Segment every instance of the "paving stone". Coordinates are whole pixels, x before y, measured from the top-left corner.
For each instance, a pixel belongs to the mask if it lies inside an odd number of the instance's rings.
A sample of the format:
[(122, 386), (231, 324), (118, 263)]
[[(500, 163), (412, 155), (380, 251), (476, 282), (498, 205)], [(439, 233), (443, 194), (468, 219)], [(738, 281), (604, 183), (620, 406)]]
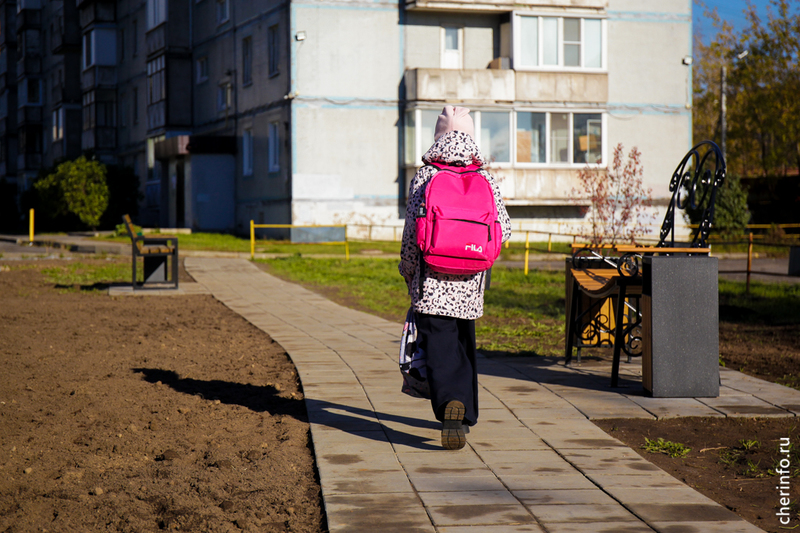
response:
[(574, 490), (597, 489), (597, 486), (584, 476), (577, 471), (573, 471), (573, 473), (559, 474), (538, 474), (520, 475), (514, 474), (498, 473), (498, 476), (508, 489), (512, 491), (533, 490)]
[(663, 471), (655, 472), (638, 472), (632, 471), (626, 474), (610, 473), (599, 471), (586, 472), (586, 477), (593, 483), (605, 490), (611, 491), (613, 487), (630, 488), (684, 488), (687, 486)]
[(706, 497), (700, 493), (685, 485), (681, 487), (655, 488), (631, 488), (615, 486), (613, 487), (603, 487), (607, 492), (617, 500), (625, 502), (625, 504), (650, 503), (656, 502), (660, 503), (675, 504), (691, 503), (696, 504), (714, 504), (713, 500)]
[(706, 417), (724, 417), (725, 415), (719, 411), (693, 398), (660, 398), (638, 397), (629, 397), (630, 400), (636, 403), (659, 419), (685, 417), (689, 416)]
[(521, 502), (527, 506), (536, 505), (583, 505), (587, 504), (616, 505), (618, 502), (598, 488), (589, 489), (574, 490), (560, 489), (557, 490), (552, 488), (536, 490), (530, 490), (514, 491), (513, 493)]
[(564, 522), (603, 522), (616, 521), (620, 522), (629, 521), (639, 521), (636, 517), (619, 504), (588, 504), (584, 505), (532, 505), (528, 507), (540, 523), (549, 529), (551, 523)]
[(666, 522), (654, 522), (650, 524), (658, 533), (763, 533), (763, 530), (750, 523), (740, 519), (728, 521), (714, 521), (716, 522), (702, 521)]
[(698, 400), (703, 403), (725, 414), (730, 417), (751, 417), (755, 416), (768, 417), (775, 417), (792, 416), (792, 414), (784, 410), (752, 396), (728, 396), (730, 397), (712, 398), (702, 398)]
[(502, 491), (471, 491), (449, 492), (425, 492), (419, 494), (426, 507), (441, 506), (486, 505), (515, 505), (520, 502), (509, 492), (504, 490)]
[(504, 524), (515, 524), (536, 523), (533, 517), (520, 503), (512, 505), (458, 505), (426, 507), (435, 526), (457, 525)]
[[(565, 523), (547, 523), (547, 531), (550, 533), (653, 533), (653, 529), (641, 522), (626, 521), (622, 522), (605, 521), (601, 522)], [(702, 533), (699, 529), (696, 533)]]
[(544, 533), (543, 529), (535, 523), (527, 523), (529, 524), (507, 525), (489, 525), (467, 526), (447, 526), (438, 528), (439, 533)]
[(382, 533), (431, 533), (435, 531), (426, 512), (415, 495), (381, 494), (355, 494), (351, 495), (333, 495), (325, 497), (325, 507), (329, 533), (374, 533), (378, 530)]
[(704, 503), (626, 503), (629, 509), (639, 517), (648, 522), (715, 521), (732, 521), (737, 520), (738, 516), (724, 507), (715, 503), (710, 504)]
[(451, 476), (445, 476), (438, 474), (425, 474), (409, 473), (408, 476), (415, 489), (420, 492), (450, 492), (463, 491), (467, 492), (478, 491), (500, 491), (505, 490), (505, 487), (495, 475), (488, 473), (477, 475)]

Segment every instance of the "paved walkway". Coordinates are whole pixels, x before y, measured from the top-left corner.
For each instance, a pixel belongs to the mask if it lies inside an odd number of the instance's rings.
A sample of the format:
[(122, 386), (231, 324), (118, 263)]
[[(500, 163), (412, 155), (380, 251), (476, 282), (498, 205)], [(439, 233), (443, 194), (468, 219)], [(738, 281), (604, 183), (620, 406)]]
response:
[(376, 532), (504, 533), (508, 532), (593, 533), (683, 532), (726, 533), (762, 531), (641, 458), (638, 454), (594, 425), (589, 419), (613, 417), (740, 416), (793, 416), (800, 411), (800, 392), (723, 369), (719, 399), (655, 399), (642, 396), (638, 365), (622, 365), (623, 389), (608, 388), (609, 368), (600, 366), (569, 369), (550, 360), (479, 358), (481, 397), (480, 422), (469, 435), (466, 449), (446, 452), (439, 445), (440, 431), (427, 401), (410, 398), (400, 393), (400, 378), (396, 360), (400, 332), (397, 324), (340, 306), (297, 285), (275, 279), (243, 259), (187, 258), (185, 265), (190, 274), (215, 297), (280, 343), (296, 364), (304, 390), (330, 532)]

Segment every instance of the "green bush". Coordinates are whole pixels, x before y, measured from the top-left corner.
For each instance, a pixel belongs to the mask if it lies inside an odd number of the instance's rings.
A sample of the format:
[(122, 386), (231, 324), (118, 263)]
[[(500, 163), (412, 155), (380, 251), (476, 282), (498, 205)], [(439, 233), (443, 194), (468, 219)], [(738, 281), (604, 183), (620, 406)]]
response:
[(108, 207), (109, 191), (106, 179), (106, 166), (97, 161), (91, 161), (82, 156), (76, 160), (65, 162), (59, 165), (53, 173), (37, 180), (34, 184), (35, 188), (55, 215), (60, 215), (71, 213), (78, 217), (82, 223), (95, 230), (100, 222), (100, 218)]

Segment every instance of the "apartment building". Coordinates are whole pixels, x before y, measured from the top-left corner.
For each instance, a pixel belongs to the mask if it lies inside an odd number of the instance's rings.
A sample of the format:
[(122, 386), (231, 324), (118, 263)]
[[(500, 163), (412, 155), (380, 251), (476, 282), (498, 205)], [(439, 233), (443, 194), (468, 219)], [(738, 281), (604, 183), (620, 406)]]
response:
[(131, 166), (141, 180), (143, 199), (139, 220), (145, 225), (245, 232), (251, 219), (259, 223), (329, 224), (338, 223), (400, 224), (408, 183), (432, 141), (436, 117), (445, 103), (471, 108), (478, 142), (499, 179), (512, 218), (546, 228), (581, 219), (581, 210), (570, 197), (579, 170), (587, 166), (605, 167), (616, 143), (642, 150), (646, 185), (652, 187), (657, 205), (666, 203), (668, 181), (678, 160), (691, 145), (691, 0), (521, 0), (418, 0), (358, 2), (335, 0), (0, 0), (0, 174), (26, 188), (41, 167), (88, 151), (104, 161)]

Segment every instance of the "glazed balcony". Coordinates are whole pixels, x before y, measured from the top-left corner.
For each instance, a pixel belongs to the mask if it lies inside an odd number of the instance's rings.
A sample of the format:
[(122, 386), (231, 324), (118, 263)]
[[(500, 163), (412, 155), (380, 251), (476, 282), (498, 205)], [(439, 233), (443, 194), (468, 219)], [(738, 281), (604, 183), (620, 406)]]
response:
[(460, 100), (492, 102), (497, 101), (515, 101), (514, 71), (510, 70), (488, 69), (461, 70), (457, 69), (415, 69), (406, 71), (405, 77), (406, 93), (407, 101), (433, 101)]
[(549, 8), (556, 8), (560, 9), (573, 7), (578, 8), (603, 9), (608, 8), (608, 0), (406, 0), (405, 5), (407, 10), (435, 11), (498, 12), (509, 12), (517, 10)]
[(16, 32), (18, 33), (25, 30), (37, 29), (41, 29), (42, 25), (42, 9), (38, 8), (36, 9), (22, 9), (17, 13), (16, 20)]
[(608, 77), (607, 73), (541, 72), (528, 72), (505, 69), (415, 69), (406, 71), (405, 79), (407, 101), (459, 101), (475, 103), (514, 102), (559, 102), (582, 103), (606, 103), (608, 99)]
[(0, 5), (0, 45), (12, 45), (16, 43), (16, 8), (14, 3), (6, 2), (1, 4)]
[(96, 23), (114, 23), (116, 20), (116, 9), (115, 2), (89, 0), (87, 1), (80, 1), (76, 4), (79, 9), (79, 17), (81, 29)]
[(51, 50), (54, 55), (61, 55), (67, 53), (76, 53), (81, 51), (81, 39), (80, 28), (75, 24), (71, 24), (62, 19), (61, 24), (55, 27), (51, 37)]
[(20, 127), (30, 125), (41, 125), (43, 120), (43, 110), (41, 106), (35, 106), (33, 105), (29, 106), (28, 105), (17, 108), (17, 126)]
[(17, 171), (38, 170), (42, 167), (42, 153), (22, 153), (17, 156)]
[(111, 87), (116, 86), (117, 78), (116, 67), (93, 66), (83, 71), (81, 80), (82, 88), (85, 91), (93, 88), (106, 87)]
[(18, 59), (16, 66), (16, 75), (17, 79), (32, 76), (40, 76), (42, 73), (42, 57), (39, 55), (29, 54)]

